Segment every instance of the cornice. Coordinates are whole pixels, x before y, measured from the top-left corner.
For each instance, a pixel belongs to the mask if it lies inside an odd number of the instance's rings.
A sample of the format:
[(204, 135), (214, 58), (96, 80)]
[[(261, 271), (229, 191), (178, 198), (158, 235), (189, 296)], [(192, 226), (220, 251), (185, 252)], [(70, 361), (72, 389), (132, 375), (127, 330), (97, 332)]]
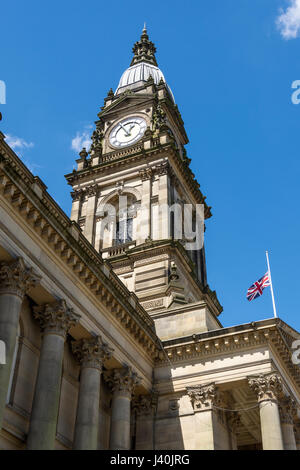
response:
[[(293, 378), (298, 388), (300, 387), (300, 367), (292, 363), (291, 357), (293, 352), (284, 339), (282, 333), (289, 326), (279, 319), (269, 319), (236, 326), (236, 327), (223, 328), (191, 336), (167, 341), (163, 341), (163, 347), (169, 359), (173, 363), (178, 363), (193, 359), (197, 359), (227, 354), (235, 351), (244, 350), (258, 346), (265, 345), (276, 350), (284, 364), (287, 371)], [(157, 361), (158, 364), (168, 364), (165, 354), (161, 352)]]
[(39, 178), (33, 176), (16, 155), (4, 141), (0, 139), (0, 192), (10, 206), (13, 212), (17, 212), (35, 231), (62, 260), (78, 277), (80, 281), (87, 285), (92, 295), (96, 296), (99, 301), (109, 307), (111, 312), (123, 327), (127, 329), (137, 342), (143, 346), (150, 356), (155, 357), (161, 348), (154, 330), (154, 322), (148, 314), (139, 303), (135, 294), (129, 292), (113, 271), (109, 262), (103, 261), (101, 256), (88, 241), (82, 233), (80, 227), (69, 219), (46, 191), (46, 187)]

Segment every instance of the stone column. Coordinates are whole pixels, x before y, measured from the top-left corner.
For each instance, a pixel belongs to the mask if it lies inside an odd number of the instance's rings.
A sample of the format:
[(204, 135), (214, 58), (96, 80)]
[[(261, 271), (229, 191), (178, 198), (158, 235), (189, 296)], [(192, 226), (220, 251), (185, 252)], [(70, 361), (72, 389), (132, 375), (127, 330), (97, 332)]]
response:
[(294, 430), (294, 419), (296, 415), (297, 411), (296, 404), (292, 397), (286, 395), (279, 403), (279, 407), (283, 439), (284, 449), (287, 450), (297, 450), (297, 448)]
[(110, 450), (130, 450), (130, 432), (131, 398), (135, 387), (140, 381), (140, 379), (130, 366), (126, 366), (120, 369), (114, 369), (111, 374), (106, 374), (105, 377), (113, 392), (111, 417), (110, 440)]
[(73, 352), (81, 364), (80, 383), (75, 430), (73, 449), (80, 450), (97, 450), (98, 446), (98, 430), (99, 414), (100, 392), (100, 384), (103, 362), (110, 358), (113, 350), (109, 348), (107, 344), (103, 343), (101, 337), (99, 336), (73, 342), (72, 345)]
[(38, 372), (32, 409), (30, 425), (27, 441), (27, 449), (42, 450), (53, 449), (55, 441), (57, 420), (58, 415), (64, 346), (66, 335), (69, 330), (79, 319), (79, 315), (75, 314), (72, 308), (68, 308), (64, 300), (59, 300), (50, 304), (34, 307), (34, 316), (39, 322), (43, 333)]
[(248, 377), (248, 383), (250, 387), (257, 395), (259, 405), (260, 413), (261, 429), (263, 450), (282, 450), (284, 449), (280, 419), (278, 401), (283, 391), (282, 384), (282, 380), (278, 373), (273, 372), (268, 374)]
[(154, 416), (157, 406), (157, 394), (150, 394), (148, 395), (141, 395), (133, 400), (132, 406), (134, 414), (135, 414), (136, 430), (135, 450), (154, 450), (154, 431), (153, 424)]
[(205, 385), (201, 385), (187, 388), (187, 392), (191, 400), (195, 415), (196, 424), (195, 428), (197, 431), (196, 450), (230, 450), (229, 436), (226, 444), (219, 442), (219, 436), (222, 434), (219, 431), (220, 426), (219, 417), (219, 410), (214, 407), (221, 406), (221, 395), (217, 387), (214, 383), (212, 383)]
[(151, 185), (152, 171), (150, 167), (141, 171), (140, 172), (140, 176), (142, 180), (142, 186), (141, 209), (140, 216), (139, 231), (137, 240), (137, 244), (145, 242), (151, 235)]
[(37, 284), (41, 278), (33, 272), (32, 268), (26, 268), (23, 258), (19, 258), (9, 263), (3, 262), (0, 263), (0, 340), (4, 342), (5, 346), (5, 364), (0, 365), (0, 428), (1, 430), (8, 389), (13, 357), (15, 349), (18, 329), (21, 306), (26, 291)]
[(158, 195), (159, 209), (159, 239), (169, 239), (171, 234), (170, 233), (170, 225), (171, 227), (170, 218), (170, 214), (168, 209), (169, 205), (169, 174), (168, 176), (169, 169), (169, 165), (167, 161), (158, 167), (159, 181)]
[(85, 224), (83, 233), (88, 240), (89, 242), (93, 244), (94, 233), (95, 219), (96, 202), (97, 194), (97, 185), (94, 185), (87, 188), (88, 196), (86, 212)]

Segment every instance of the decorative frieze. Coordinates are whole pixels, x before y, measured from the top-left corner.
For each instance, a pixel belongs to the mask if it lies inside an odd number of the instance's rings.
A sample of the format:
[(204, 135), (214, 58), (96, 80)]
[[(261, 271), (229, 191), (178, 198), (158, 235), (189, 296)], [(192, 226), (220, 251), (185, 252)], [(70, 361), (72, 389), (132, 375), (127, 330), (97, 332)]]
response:
[(279, 374), (274, 372), (267, 374), (260, 374), (256, 376), (252, 376), (248, 377), (248, 383), (250, 387), (256, 394), (258, 398), (258, 402), (267, 401), (265, 400), (272, 401), (278, 401), (282, 395), (283, 391), (283, 383), (281, 378)]
[(72, 341), (72, 351), (76, 358), (80, 363), (82, 368), (83, 367), (97, 368), (101, 370), (104, 362), (112, 356), (113, 349), (103, 342), (101, 336), (96, 337), (88, 338), (84, 338), (77, 341)]
[(212, 407), (220, 404), (220, 395), (218, 389), (214, 382), (209, 384), (196, 386), (187, 388), (187, 392), (191, 400), (194, 411), (204, 411), (214, 408)]
[(33, 268), (26, 268), (23, 258), (18, 257), (16, 260), (9, 262), (0, 262), (0, 294), (11, 294), (16, 295), (22, 298), (29, 289), (36, 286), (40, 281), (41, 278), (34, 272)]
[(65, 337), (70, 328), (76, 324), (79, 320), (80, 316), (74, 312), (72, 308), (67, 307), (65, 300), (61, 299), (52, 303), (48, 303), (43, 305), (37, 306), (33, 308), (34, 317), (40, 324), (43, 333), (51, 333), (60, 335)]

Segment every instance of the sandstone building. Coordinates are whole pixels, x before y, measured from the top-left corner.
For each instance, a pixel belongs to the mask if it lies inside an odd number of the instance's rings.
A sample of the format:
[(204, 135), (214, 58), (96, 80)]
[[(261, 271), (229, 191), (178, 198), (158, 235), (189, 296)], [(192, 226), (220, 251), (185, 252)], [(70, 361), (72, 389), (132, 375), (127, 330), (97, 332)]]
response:
[[(190, 168), (185, 146), (188, 141), (183, 122), (172, 93), (157, 65), (154, 46), (144, 28), (140, 40), (134, 44), (132, 62), (122, 76), (116, 92), (110, 90), (98, 115), (89, 154), (84, 148), (80, 153), (76, 170), (65, 176), (72, 189), (72, 211), (69, 219), (49, 194), (44, 183), (31, 173), (5, 141), (5, 136), (0, 132), (0, 338), (6, 345), (6, 364), (0, 365), (0, 449), (300, 449), (300, 368), (291, 361), (292, 344), (300, 334), (278, 318), (223, 328), (218, 318), (222, 309), (215, 292), (207, 285), (205, 249), (187, 250), (187, 239), (175, 240), (174, 212), (164, 214), (158, 209), (163, 205), (203, 205), (205, 219), (211, 218), (211, 211)], [(121, 212), (120, 196), (125, 197), (128, 211)], [(118, 214), (117, 222), (110, 218), (111, 210)]]

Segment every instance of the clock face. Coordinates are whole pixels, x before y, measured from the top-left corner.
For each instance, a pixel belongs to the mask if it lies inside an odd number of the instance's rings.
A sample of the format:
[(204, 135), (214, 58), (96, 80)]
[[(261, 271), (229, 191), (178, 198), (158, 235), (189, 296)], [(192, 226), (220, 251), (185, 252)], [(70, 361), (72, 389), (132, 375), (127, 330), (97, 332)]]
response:
[(146, 122), (143, 118), (139, 117), (130, 117), (124, 119), (117, 124), (112, 130), (110, 136), (110, 143), (115, 147), (122, 148), (131, 145), (140, 139), (143, 135), (147, 127)]

